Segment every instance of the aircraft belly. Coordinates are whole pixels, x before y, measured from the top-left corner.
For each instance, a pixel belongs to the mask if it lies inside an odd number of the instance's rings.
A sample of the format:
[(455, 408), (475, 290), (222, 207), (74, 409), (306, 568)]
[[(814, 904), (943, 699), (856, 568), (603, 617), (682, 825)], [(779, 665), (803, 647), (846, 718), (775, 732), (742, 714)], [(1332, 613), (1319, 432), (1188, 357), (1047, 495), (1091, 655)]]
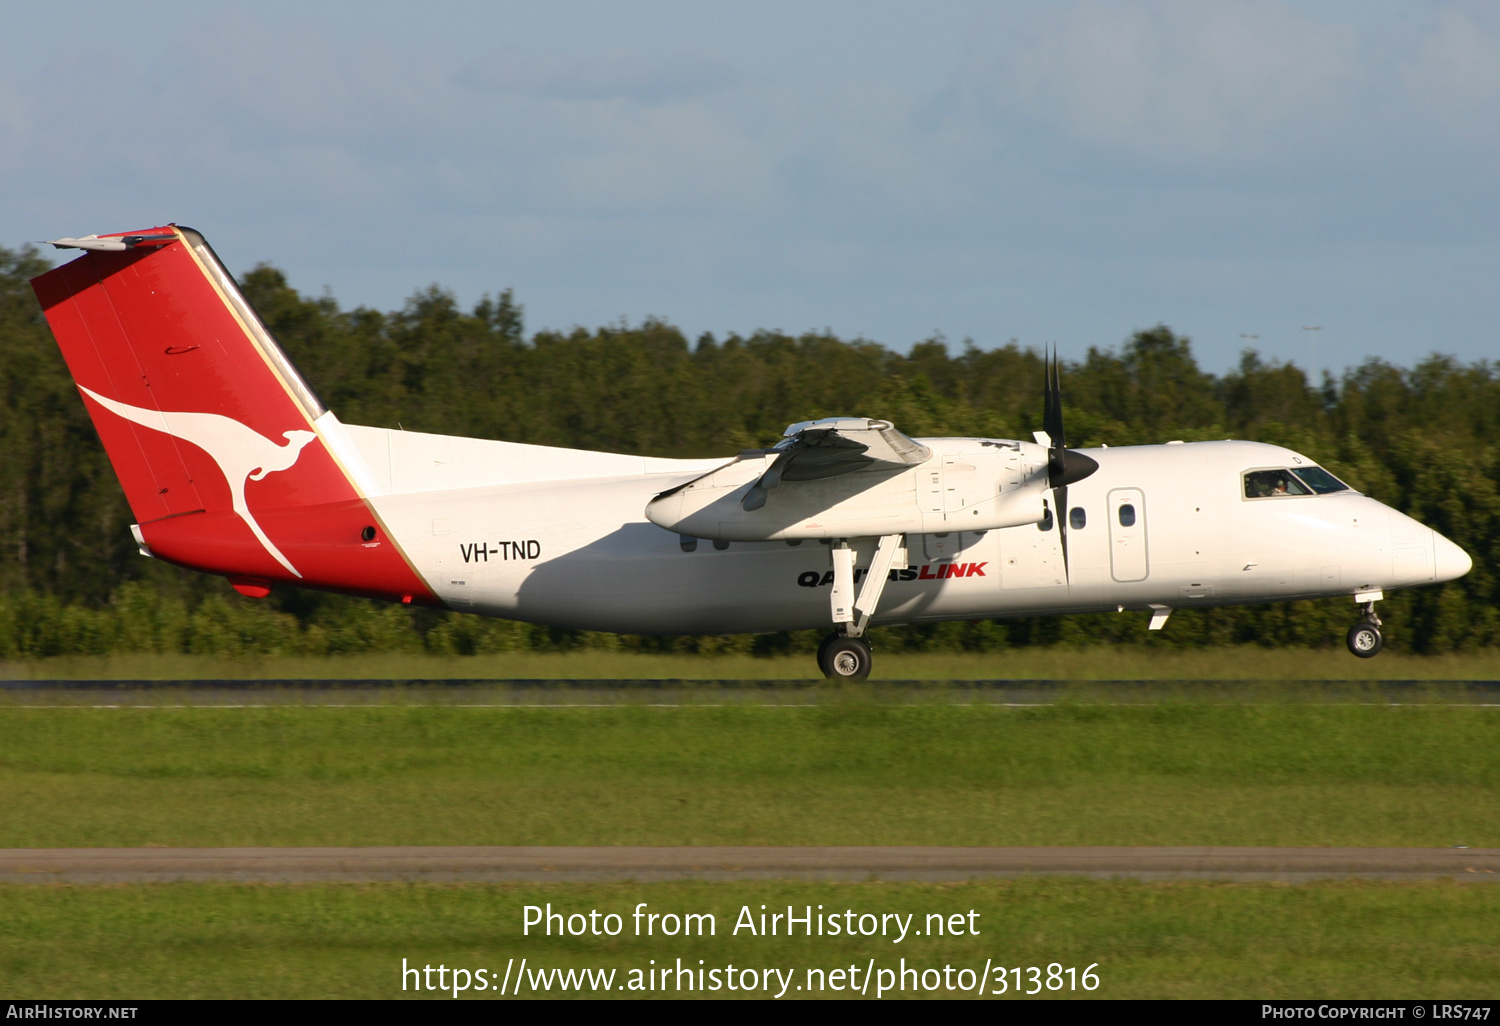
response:
[[(694, 552), (682, 553), (676, 535), (666, 534), (666, 544), (653, 547), (627, 543), (622, 533), (618, 551), (608, 553), (606, 541), (534, 570), (520, 591), (518, 610), (503, 615), (567, 626), (631, 633), (722, 633), (831, 628), (830, 597), (832, 578), (828, 547), (813, 542), (791, 547), (782, 542), (732, 543), (723, 551), (701, 541)], [(983, 553), (972, 547), (961, 558), (932, 563), (912, 559), (907, 569), (892, 572), (896, 579), (888, 581), (875, 623), (909, 622), (920, 619), (999, 615), (1000, 611)], [(857, 579), (861, 587), (872, 552), (860, 552)], [(626, 535), (647, 528), (652, 525), (627, 525)], [(965, 575), (938, 577), (945, 572)]]
[(697, 552), (681, 552), (676, 535), (667, 535), (671, 548), (652, 546), (646, 538), (631, 538), (649, 529), (665, 534), (651, 524), (629, 525), (620, 536), (601, 538), (599, 543), (532, 570), (518, 594), (517, 618), (565, 626), (625, 633), (676, 634), (758, 632), (813, 625), (829, 618), (826, 592), (811, 594), (796, 585), (795, 558), (788, 552), (755, 551), (781, 543), (742, 543), (721, 551), (701, 543)]
[[(829, 596), (832, 580), (828, 547), (816, 542), (731, 542), (723, 550), (706, 540), (691, 541), (686, 552), (681, 537), (646, 521), (640, 511), (662, 485), (644, 478), (537, 489), (487, 489), (416, 496), (387, 496), (373, 500), (383, 520), (442, 600), (451, 608), (562, 627), (630, 633), (724, 633), (831, 627)], [(875, 622), (908, 622), (916, 619), (995, 616), (1004, 614), (995, 568), (997, 532), (953, 532), (946, 536), (909, 539), (907, 568), (893, 570)], [(872, 538), (856, 542), (861, 585), (876, 544)]]

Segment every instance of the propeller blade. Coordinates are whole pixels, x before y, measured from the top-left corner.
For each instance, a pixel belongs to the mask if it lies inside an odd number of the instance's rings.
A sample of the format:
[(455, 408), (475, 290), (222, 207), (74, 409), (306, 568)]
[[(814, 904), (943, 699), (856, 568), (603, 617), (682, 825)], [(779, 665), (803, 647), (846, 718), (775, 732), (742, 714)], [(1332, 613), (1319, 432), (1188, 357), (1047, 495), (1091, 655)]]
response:
[(1049, 485), (1055, 489), (1062, 485), (1066, 469), (1065, 452), (1065, 430), (1062, 417), (1060, 383), (1060, 370), (1057, 365), (1056, 347), (1045, 357), (1044, 430), (1049, 437), (1048, 464)]
[(1053, 450), (1057, 451), (1066, 447), (1065, 431), (1063, 419), (1060, 384), (1060, 362), (1055, 346), (1046, 367), (1046, 386), (1044, 408), (1044, 430), (1050, 435)]
[(1051, 443), (1048, 450), (1048, 485), (1053, 490), (1057, 524), (1066, 582), (1071, 585), (1067, 537), (1070, 513), (1067, 486), (1088, 477), (1098, 469), (1098, 462), (1085, 454), (1067, 450), (1062, 407), (1060, 358), (1054, 345), (1050, 355), (1045, 354), (1044, 429)]
[(1070, 586), (1071, 580), (1067, 540), (1068, 516), (1067, 493), (1067, 452), (1061, 405), (1060, 372), (1055, 345), (1049, 353), (1044, 351), (1044, 371), (1045, 375), (1044, 396), (1043, 427), (1050, 440), (1048, 452), (1048, 483), (1053, 492), (1055, 514), (1064, 569), (1065, 582)]
[(1068, 514), (1067, 486), (1063, 485), (1053, 490), (1058, 507), (1056, 516), (1064, 568), (1066, 585), (1070, 586), (1071, 582), (1067, 538)]
[(1056, 439), (1054, 433), (1054, 396), (1052, 384), (1052, 368), (1050, 355), (1044, 351), (1044, 392), (1043, 431), (1049, 435), (1049, 445), (1056, 445)]
[(1048, 482), (1050, 487), (1057, 489), (1084, 479), (1098, 469), (1098, 463), (1086, 454), (1067, 450), (1060, 385), (1060, 361), (1054, 347), (1046, 368), (1047, 382), (1044, 397), (1044, 429), (1052, 441), (1048, 451)]

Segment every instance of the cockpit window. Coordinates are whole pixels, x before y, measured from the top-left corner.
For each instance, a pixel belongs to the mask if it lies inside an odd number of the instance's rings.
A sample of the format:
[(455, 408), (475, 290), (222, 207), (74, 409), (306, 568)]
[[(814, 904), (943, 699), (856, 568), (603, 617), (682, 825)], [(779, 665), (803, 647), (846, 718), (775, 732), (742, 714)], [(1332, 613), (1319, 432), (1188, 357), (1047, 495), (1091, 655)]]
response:
[(1248, 471), (1244, 476), (1244, 494), (1246, 498), (1264, 498), (1313, 494), (1290, 470), (1283, 469)]
[(1339, 491), (1350, 490), (1349, 486), (1335, 477), (1324, 469), (1317, 467), (1297, 468), (1294, 474), (1320, 495)]

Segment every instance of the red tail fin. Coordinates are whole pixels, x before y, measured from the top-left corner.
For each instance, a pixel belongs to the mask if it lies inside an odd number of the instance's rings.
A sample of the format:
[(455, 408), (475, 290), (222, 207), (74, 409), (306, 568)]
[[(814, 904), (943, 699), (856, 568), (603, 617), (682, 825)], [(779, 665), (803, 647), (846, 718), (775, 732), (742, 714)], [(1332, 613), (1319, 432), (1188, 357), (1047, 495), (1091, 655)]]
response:
[(332, 419), (283, 354), (201, 235), (191, 229), (173, 226), (88, 240), (65, 240), (88, 250), (84, 256), (34, 279), (32, 283), (152, 553), (194, 568), (259, 581), (278, 580), (390, 597), (427, 596), (428, 591), (382, 528), (373, 540), (362, 536), (377, 523), (373, 511), (333, 455), (319, 426)]

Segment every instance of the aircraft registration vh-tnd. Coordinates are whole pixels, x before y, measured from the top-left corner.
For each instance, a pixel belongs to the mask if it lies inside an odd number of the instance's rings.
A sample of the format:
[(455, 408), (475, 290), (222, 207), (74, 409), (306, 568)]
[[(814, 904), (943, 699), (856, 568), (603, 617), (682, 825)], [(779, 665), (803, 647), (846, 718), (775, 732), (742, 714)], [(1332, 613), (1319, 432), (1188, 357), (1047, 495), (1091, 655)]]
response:
[(1043, 431), (1033, 441), (981, 438), (908, 438), (887, 421), (840, 416), (792, 424), (776, 446), (713, 460), (659, 459), (342, 424), (301, 378), (198, 231), (172, 226), (52, 242), (84, 255), (34, 279), (33, 286), (138, 522), (131, 528), (143, 554), (226, 578), (244, 595), (264, 597), (279, 583), (571, 628), (639, 634), (714, 634), (828, 628), (818, 662), (829, 678), (864, 679), (871, 665), (870, 625), (1127, 610), (1150, 611), (1149, 629), (1160, 629), (1176, 608), (1351, 595), (1364, 612), (1346, 639), (1355, 656), (1373, 657), (1383, 645), (1374, 606), (1387, 590), (1452, 580), (1471, 570), (1470, 556), (1436, 531), (1352, 489), (1304, 455), (1274, 445), (1225, 440), (1076, 450), (1066, 447), (1057, 364), (1049, 365)]

